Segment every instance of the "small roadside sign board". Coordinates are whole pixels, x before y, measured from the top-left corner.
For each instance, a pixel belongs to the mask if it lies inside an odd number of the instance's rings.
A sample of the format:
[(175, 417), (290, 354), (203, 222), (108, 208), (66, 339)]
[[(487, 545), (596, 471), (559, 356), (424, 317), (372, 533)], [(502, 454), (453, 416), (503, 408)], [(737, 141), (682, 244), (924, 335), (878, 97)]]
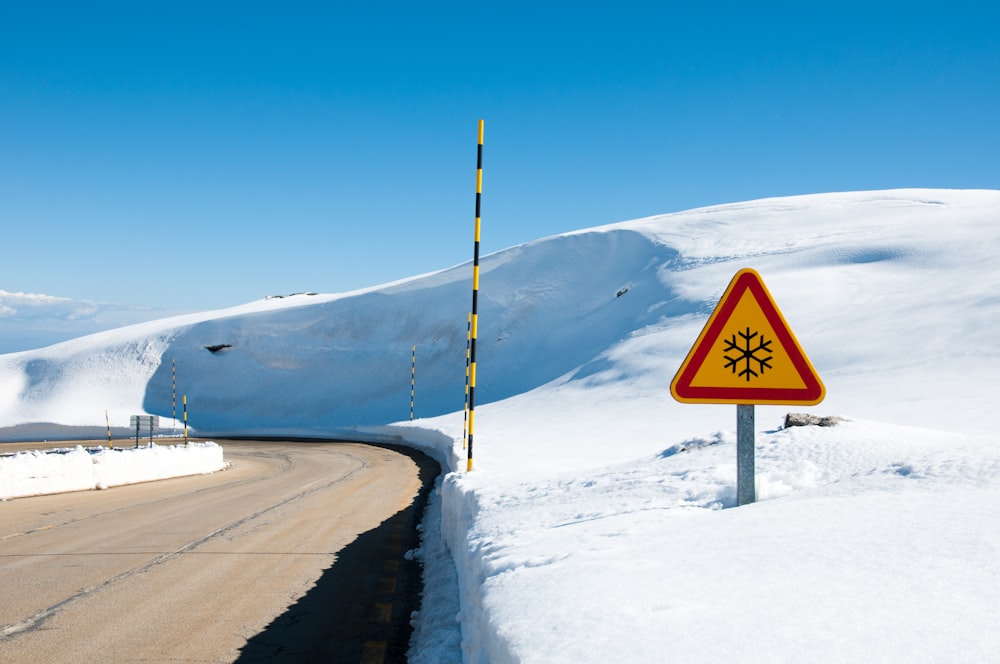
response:
[(159, 427), (159, 416), (153, 415), (132, 415), (130, 418), (130, 426), (135, 427), (141, 425), (153, 428)]
[(760, 405), (815, 405), (825, 398), (824, 386), (757, 272), (748, 268), (739, 271), (733, 278), (671, 383), (671, 392), (675, 400), (686, 403), (704, 403)]

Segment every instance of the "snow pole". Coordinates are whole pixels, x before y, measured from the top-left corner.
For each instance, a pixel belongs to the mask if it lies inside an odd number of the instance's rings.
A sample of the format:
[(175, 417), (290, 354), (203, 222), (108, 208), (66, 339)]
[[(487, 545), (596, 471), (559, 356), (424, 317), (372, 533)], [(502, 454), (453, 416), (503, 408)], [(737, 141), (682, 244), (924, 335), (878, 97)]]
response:
[(411, 422), (414, 418), (414, 408), (415, 386), (415, 352), (416, 346), (413, 344), (411, 351), (411, 380), (410, 403), (410, 414), (409, 418)]
[(173, 422), (173, 426), (176, 427), (176, 382), (175, 363), (175, 359), (172, 357), (171, 364), (172, 390), (172, 406)]
[(184, 442), (186, 448), (188, 445), (188, 438), (187, 415), (187, 397), (185, 393), (183, 396), (183, 420)]
[(477, 169), (476, 184), (475, 215), (475, 231), (473, 269), (473, 288), (469, 340), (469, 355), (468, 408), (469, 412), (468, 423), (467, 471), (473, 471), (473, 445), (475, 412), (475, 394), (477, 367), (476, 360), (476, 346), (478, 330), (479, 255), (480, 251), (481, 213), (483, 137), (484, 131), (484, 121), (480, 119), (478, 125)]
[(107, 432), (109, 444), (109, 448), (113, 450), (113, 446), (111, 430), (109, 417), (107, 408), (105, 412), (106, 418)]
[(466, 355), (465, 378), (465, 397), (464, 410), (463, 433), (463, 450), (467, 449), (468, 439), (469, 394), (470, 358), (471, 328), (471, 312), (467, 317), (467, 342)]

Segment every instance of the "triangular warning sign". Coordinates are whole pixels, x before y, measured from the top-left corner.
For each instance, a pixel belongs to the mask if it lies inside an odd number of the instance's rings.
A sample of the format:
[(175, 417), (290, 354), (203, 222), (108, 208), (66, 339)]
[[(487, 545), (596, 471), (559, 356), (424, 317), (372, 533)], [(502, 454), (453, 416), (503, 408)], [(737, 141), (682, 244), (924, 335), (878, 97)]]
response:
[(776, 305), (758, 273), (751, 269), (742, 269), (735, 275), (671, 383), (671, 393), (677, 401), (690, 403), (763, 404), (812, 405), (824, 400), (825, 388)]

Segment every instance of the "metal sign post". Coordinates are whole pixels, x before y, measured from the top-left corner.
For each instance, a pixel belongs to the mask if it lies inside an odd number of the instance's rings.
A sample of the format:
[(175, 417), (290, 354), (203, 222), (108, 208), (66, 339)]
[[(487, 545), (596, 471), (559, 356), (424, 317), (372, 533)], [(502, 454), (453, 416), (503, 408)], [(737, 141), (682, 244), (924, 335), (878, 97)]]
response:
[(754, 405), (738, 404), (737, 409), (737, 505), (743, 505), (755, 502), (755, 440), (754, 417)]
[(148, 423), (149, 431), (149, 445), (153, 446), (153, 432), (154, 428), (159, 426), (159, 417), (154, 415), (132, 415), (130, 418), (130, 426), (134, 426), (136, 434), (135, 435), (136, 439), (135, 448), (139, 447), (140, 426), (144, 423)]

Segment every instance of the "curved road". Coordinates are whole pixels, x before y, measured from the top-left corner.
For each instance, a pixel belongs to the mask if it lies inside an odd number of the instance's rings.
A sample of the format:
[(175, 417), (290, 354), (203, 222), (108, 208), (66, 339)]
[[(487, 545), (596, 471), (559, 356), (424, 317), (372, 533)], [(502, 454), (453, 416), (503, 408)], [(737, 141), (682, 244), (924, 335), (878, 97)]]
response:
[(424, 494), (439, 470), (434, 462), (419, 453), (351, 443), (223, 441), (225, 456), (233, 467), (217, 473), (95, 491), (17, 499), (0, 504), (0, 661), (26, 664), (60, 662), (382, 662), (405, 661), (410, 615), (418, 589), (416, 564), (405, 560), (405, 551), (416, 546), (415, 530)]

